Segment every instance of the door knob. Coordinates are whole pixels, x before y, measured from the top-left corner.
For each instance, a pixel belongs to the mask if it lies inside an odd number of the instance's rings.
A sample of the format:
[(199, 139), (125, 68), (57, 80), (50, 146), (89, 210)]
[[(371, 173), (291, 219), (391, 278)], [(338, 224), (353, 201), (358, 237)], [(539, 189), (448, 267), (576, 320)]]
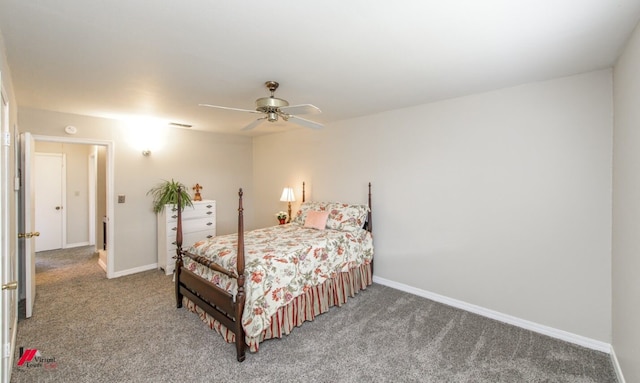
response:
[(60, 210), (63, 208), (60, 206), (56, 206), (55, 208), (56, 210)]
[(2, 285), (2, 290), (13, 290), (17, 289), (18, 284), (17, 281), (13, 281)]

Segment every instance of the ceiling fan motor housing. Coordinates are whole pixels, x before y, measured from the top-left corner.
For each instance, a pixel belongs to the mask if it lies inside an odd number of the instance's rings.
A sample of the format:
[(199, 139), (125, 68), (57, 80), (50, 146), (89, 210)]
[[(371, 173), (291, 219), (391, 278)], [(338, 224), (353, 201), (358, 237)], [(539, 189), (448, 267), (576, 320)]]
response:
[(268, 121), (273, 122), (277, 121), (278, 118), (279, 108), (289, 106), (289, 103), (285, 100), (271, 96), (272, 97), (266, 97), (260, 98), (256, 100), (256, 110), (264, 113), (268, 114)]
[(267, 112), (274, 111), (281, 107), (289, 106), (289, 103), (285, 100), (279, 98), (271, 97), (264, 97), (256, 100), (256, 109), (259, 111), (269, 113)]

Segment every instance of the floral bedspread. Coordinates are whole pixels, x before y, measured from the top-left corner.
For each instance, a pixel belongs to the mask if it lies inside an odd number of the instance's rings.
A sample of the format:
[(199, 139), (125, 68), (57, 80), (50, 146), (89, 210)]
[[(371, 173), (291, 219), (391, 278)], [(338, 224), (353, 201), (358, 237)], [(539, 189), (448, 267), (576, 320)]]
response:
[[(311, 229), (295, 224), (286, 224), (245, 232), (245, 283), (246, 301), (243, 316), (243, 326), (248, 337), (255, 337), (271, 324), (271, 316), (280, 308), (312, 286), (323, 283), (327, 279), (364, 263), (369, 263), (373, 255), (373, 241), (370, 233), (364, 230), (353, 232)], [(187, 252), (207, 257), (228, 270), (236, 270), (237, 234), (231, 234), (213, 238), (195, 243)], [(211, 270), (184, 256), (184, 264), (186, 268), (233, 294), (237, 292), (236, 280)]]

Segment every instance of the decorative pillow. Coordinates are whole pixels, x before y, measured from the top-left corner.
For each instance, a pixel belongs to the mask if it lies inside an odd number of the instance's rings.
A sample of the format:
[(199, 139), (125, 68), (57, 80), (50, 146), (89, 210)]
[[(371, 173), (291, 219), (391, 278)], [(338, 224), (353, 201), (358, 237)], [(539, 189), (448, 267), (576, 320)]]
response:
[(327, 228), (342, 231), (356, 231), (362, 229), (366, 220), (369, 209), (367, 205), (355, 205), (339, 203), (333, 203), (326, 207), (329, 211), (329, 217), (327, 223)]
[(312, 211), (325, 211), (329, 213), (326, 225), (329, 229), (345, 231), (356, 231), (362, 228), (366, 220), (369, 209), (367, 205), (355, 205), (333, 202), (304, 202), (291, 222), (296, 224), (303, 225), (305, 224), (308, 213)]
[(326, 202), (304, 202), (300, 207), (295, 216), (290, 222), (301, 225), (304, 225), (308, 211), (327, 211), (326, 206), (330, 204)]
[(327, 211), (308, 211), (305, 220), (304, 227), (317, 229), (318, 230), (324, 230), (326, 226), (327, 221), (329, 214)]

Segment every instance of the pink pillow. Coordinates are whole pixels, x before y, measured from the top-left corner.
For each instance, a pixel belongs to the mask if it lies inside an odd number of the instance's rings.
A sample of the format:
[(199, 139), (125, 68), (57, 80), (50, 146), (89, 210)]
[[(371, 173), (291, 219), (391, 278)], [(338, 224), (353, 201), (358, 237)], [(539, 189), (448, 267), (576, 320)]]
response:
[(321, 230), (325, 229), (326, 223), (328, 218), (329, 212), (325, 211), (309, 211), (305, 220), (304, 227), (317, 229)]

